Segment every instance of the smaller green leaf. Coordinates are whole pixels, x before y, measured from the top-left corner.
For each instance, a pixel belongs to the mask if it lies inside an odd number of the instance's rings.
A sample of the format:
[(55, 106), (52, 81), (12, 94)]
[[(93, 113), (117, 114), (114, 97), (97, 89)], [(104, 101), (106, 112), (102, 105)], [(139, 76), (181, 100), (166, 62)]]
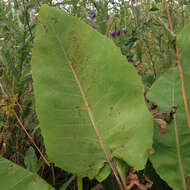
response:
[(128, 171), (129, 173), (130, 167), (127, 163), (122, 160), (118, 160), (117, 158), (116, 165), (118, 166), (116, 166), (118, 171), (123, 178), (125, 179), (127, 176)]
[(60, 186), (62, 187), (58, 190), (66, 190), (71, 183), (75, 178), (77, 176), (72, 175), (74, 176), (71, 176), (67, 182), (62, 185), (64, 186)]
[(177, 44), (179, 52), (182, 52), (190, 43), (190, 24), (186, 25), (185, 26), (182, 30), (177, 36)]
[(170, 29), (168, 26), (168, 24), (166, 24), (164, 20), (160, 18), (154, 17), (153, 17), (162, 27), (163, 25), (163, 27), (168, 33), (168, 38), (171, 43), (175, 38), (175, 35)]
[[(153, 147), (155, 151), (151, 156), (150, 154), (150, 160), (154, 168), (158, 174), (172, 189), (177, 190), (181, 190), (185, 189), (185, 185), (184, 180), (189, 176), (190, 172), (189, 163), (190, 160), (189, 155), (190, 137), (189, 128), (188, 130), (186, 115), (181, 87), (180, 74), (178, 68), (171, 68), (160, 77), (151, 87), (147, 94), (147, 98), (152, 101), (156, 102), (158, 106), (158, 111), (169, 111), (173, 108), (176, 107), (175, 115), (171, 116), (175, 117), (175, 121), (173, 118), (171, 122), (167, 123), (168, 130), (165, 134), (160, 133), (160, 129), (156, 124), (154, 130), (154, 142)], [(185, 88), (187, 93), (186, 96), (188, 103), (190, 99), (190, 94), (188, 93), (190, 89), (190, 77), (184, 73), (184, 78)], [(165, 120), (167, 117), (165, 115)]]
[(27, 125), (26, 128), (26, 129), (30, 131), (34, 130), (37, 126), (35, 123), (31, 123)]
[(28, 170), (35, 173), (38, 171), (38, 160), (34, 150), (32, 147), (30, 147), (27, 152), (24, 160), (25, 165)]
[(139, 38), (133, 37), (131, 38), (126, 42), (125, 46), (128, 46), (130, 48), (133, 46), (138, 39)]
[(100, 182), (104, 181), (109, 175), (111, 173), (111, 169), (107, 163), (106, 164), (100, 171), (96, 177), (96, 179)]
[(46, 182), (42, 179), (36, 174), (34, 174), (21, 167), (6, 159), (2, 157), (0, 157), (0, 189), (3, 190), (54, 190), (54, 188), (52, 187)]
[(146, 166), (146, 169), (144, 171), (144, 175), (148, 177), (153, 183), (152, 188), (154, 190), (161, 190), (166, 188), (166, 185), (164, 181), (162, 180), (161, 179), (154, 169), (150, 161), (149, 160)]

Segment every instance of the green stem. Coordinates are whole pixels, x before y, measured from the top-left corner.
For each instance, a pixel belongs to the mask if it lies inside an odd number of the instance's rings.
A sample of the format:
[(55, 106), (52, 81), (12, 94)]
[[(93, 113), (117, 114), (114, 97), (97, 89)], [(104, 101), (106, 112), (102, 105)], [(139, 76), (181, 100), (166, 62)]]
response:
[(64, 186), (60, 186), (62, 187), (58, 190), (67, 190), (67, 189), (72, 182), (75, 178), (77, 176), (72, 175), (74, 176), (71, 176), (67, 182), (62, 185)]
[(78, 190), (83, 190), (83, 182), (82, 178), (78, 176), (77, 178), (77, 182)]
[[(174, 125), (176, 140), (177, 158), (178, 157), (179, 168), (182, 179), (183, 184), (184, 188), (184, 190), (187, 190), (187, 187), (185, 177), (183, 166), (181, 156), (180, 147), (179, 136), (177, 126), (175, 113), (174, 115)], [(174, 97), (174, 89), (173, 87), (172, 98), (172, 100), (173, 106), (175, 102)]]

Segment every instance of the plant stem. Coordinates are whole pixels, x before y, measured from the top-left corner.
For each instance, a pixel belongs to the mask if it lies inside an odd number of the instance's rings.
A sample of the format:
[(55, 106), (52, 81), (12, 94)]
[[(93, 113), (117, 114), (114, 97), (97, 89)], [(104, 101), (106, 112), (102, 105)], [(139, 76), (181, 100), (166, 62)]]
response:
[(55, 176), (54, 167), (52, 163), (51, 165), (52, 177), (52, 182), (55, 187)]
[(31, 29), (28, 18), (29, 17), (27, 8), (25, 4), (25, 0), (22, 0), (23, 4), (23, 6), (25, 13), (26, 25), (27, 23), (28, 28), (31, 38), (32, 41), (33, 37)]
[(61, 186), (59, 190), (67, 190), (68, 187), (75, 178), (77, 176), (72, 175), (74, 176), (71, 176), (67, 182), (62, 185), (64, 186)]
[(120, 176), (122, 182), (125, 189), (126, 190), (127, 190), (126, 177), (125, 175), (124, 177), (121, 170), (118, 166), (117, 168), (118, 172)]
[[(177, 154), (179, 166), (180, 173), (181, 175), (184, 188), (184, 190), (187, 190), (187, 187), (185, 179), (183, 166), (181, 158), (180, 148), (179, 137), (178, 131), (177, 127), (175, 113), (174, 115), (174, 127), (175, 131), (176, 143)], [(172, 97), (173, 97), (172, 99), (173, 105), (175, 104), (174, 101), (174, 88), (173, 90)]]
[[(183, 71), (182, 67), (179, 53), (178, 48), (176, 43), (176, 56), (178, 64), (179, 72), (180, 72), (181, 84), (182, 91), (184, 102), (186, 114), (188, 124), (189, 130), (190, 128), (190, 123), (189, 110), (187, 101), (185, 88), (184, 83)], [(165, 5), (168, 17), (169, 24), (171, 32), (173, 32), (174, 34), (174, 32), (171, 19), (167, 3), (167, 0), (165, 0)]]
[(168, 7), (167, 0), (165, 0), (165, 6), (168, 18), (170, 30), (173, 32), (174, 32), (172, 23), (169, 10)]
[(77, 182), (78, 190), (83, 190), (83, 182), (82, 178), (78, 176), (77, 178)]
[(14, 110), (14, 114), (16, 118), (22, 129), (28, 137), (39, 153), (42, 158), (46, 164), (50, 167), (50, 164), (40, 150), (34, 141), (25, 128), (18, 116), (16, 112)]

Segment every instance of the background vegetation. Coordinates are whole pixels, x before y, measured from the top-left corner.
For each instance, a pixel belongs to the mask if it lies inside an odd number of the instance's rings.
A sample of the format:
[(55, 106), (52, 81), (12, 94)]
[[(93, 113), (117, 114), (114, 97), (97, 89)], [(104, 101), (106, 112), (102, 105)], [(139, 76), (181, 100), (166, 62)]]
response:
[[(115, 44), (121, 49), (121, 53), (126, 57), (126, 60), (136, 68), (145, 86), (145, 93), (151, 86), (156, 79), (169, 68), (177, 64), (175, 53), (176, 43), (174, 35), (169, 28), (167, 14), (165, 7), (164, 1), (160, 0), (144, 0), (119, 1), (71, 0), (56, 1), (46, 0), (0, 0), (0, 93), (1, 101), (0, 118), (0, 155), (24, 167), (33, 172), (37, 173), (49, 183), (57, 189), (67, 182), (70, 182), (68, 189), (77, 189), (75, 179), (72, 175), (65, 172), (51, 163), (50, 167), (43, 161), (26, 134), (20, 126), (19, 120), (31, 136), (41, 151), (45, 156), (45, 149), (37, 117), (35, 112), (31, 70), (30, 63), (32, 54), (31, 51), (35, 34), (35, 27), (37, 23), (38, 12), (42, 4), (45, 4), (62, 9), (68, 13), (77, 17), (82, 20), (93, 28), (114, 41)], [(177, 34), (185, 25), (189, 23), (190, 15), (190, 2), (187, 0), (177, 0), (179, 1), (168, 0), (168, 4), (174, 29)], [(154, 183), (151, 189), (171, 189), (165, 182), (161, 180), (152, 167), (149, 161), (146, 167), (143, 171), (138, 172), (139, 177), (144, 174), (150, 178)], [(101, 185), (95, 180), (84, 179), (84, 189), (100, 189), (104, 187), (106, 189), (118, 189), (117, 185), (113, 176), (111, 174)], [(136, 186), (132, 189), (138, 189)], [(15, 112), (19, 119), (15, 116)]]

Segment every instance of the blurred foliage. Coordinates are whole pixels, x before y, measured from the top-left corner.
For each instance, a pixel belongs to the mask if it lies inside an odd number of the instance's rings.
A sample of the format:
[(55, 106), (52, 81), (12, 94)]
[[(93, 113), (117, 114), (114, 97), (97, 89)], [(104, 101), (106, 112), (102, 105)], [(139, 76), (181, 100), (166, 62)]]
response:
[[(163, 0), (130, 0), (132, 1), (120, 0), (116, 1), (112, 0), (61, 0), (57, 1), (49, 0), (0, 0), (0, 102), (1, 106), (0, 111), (0, 155), (5, 157), (24, 167), (30, 167), (26, 162), (28, 155), (28, 149), (33, 146), (27, 137), (23, 132), (14, 113), (16, 113), (25, 128), (32, 137), (44, 155), (45, 149), (39, 127), (34, 105), (32, 81), (30, 64), (31, 56), (31, 50), (35, 33), (35, 29), (39, 9), (42, 4), (48, 4), (64, 10), (69, 13), (76, 16), (98, 31), (114, 41), (128, 61), (136, 68), (141, 76), (146, 88), (150, 87), (155, 80), (164, 72), (169, 68), (176, 65), (175, 50), (175, 35), (170, 32), (168, 25), (167, 15)], [(35, 170), (38, 169), (37, 173), (58, 189), (64, 183), (72, 176), (52, 165), (52, 167), (47, 167), (36, 151), (29, 156), (31, 160), (39, 159), (33, 163)], [(190, 20), (190, 0), (168, 0), (169, 8), (175, 32), (178, 33)], [(146, 169), (152, 173), (150, 179), (156, 178), (156, 185), (157, 183), (161, 190), (164, 184), (164, 189), (169, 189), (161, 180), (152, 169)], [(111, 189), (110, 185), (115, 185), (111, 175), (103, 184), (105, 189)], [(84, 179), (84, 189), (89, 189), (97, 183), (96, 181), (91, 181)], [(76, 182), (75, 179), (69, 187), (71, 189), (76, 189)], [(149, 164), (148, 168), (152, 168)], [(32, 154), (35, 157), (31, 158)]]

